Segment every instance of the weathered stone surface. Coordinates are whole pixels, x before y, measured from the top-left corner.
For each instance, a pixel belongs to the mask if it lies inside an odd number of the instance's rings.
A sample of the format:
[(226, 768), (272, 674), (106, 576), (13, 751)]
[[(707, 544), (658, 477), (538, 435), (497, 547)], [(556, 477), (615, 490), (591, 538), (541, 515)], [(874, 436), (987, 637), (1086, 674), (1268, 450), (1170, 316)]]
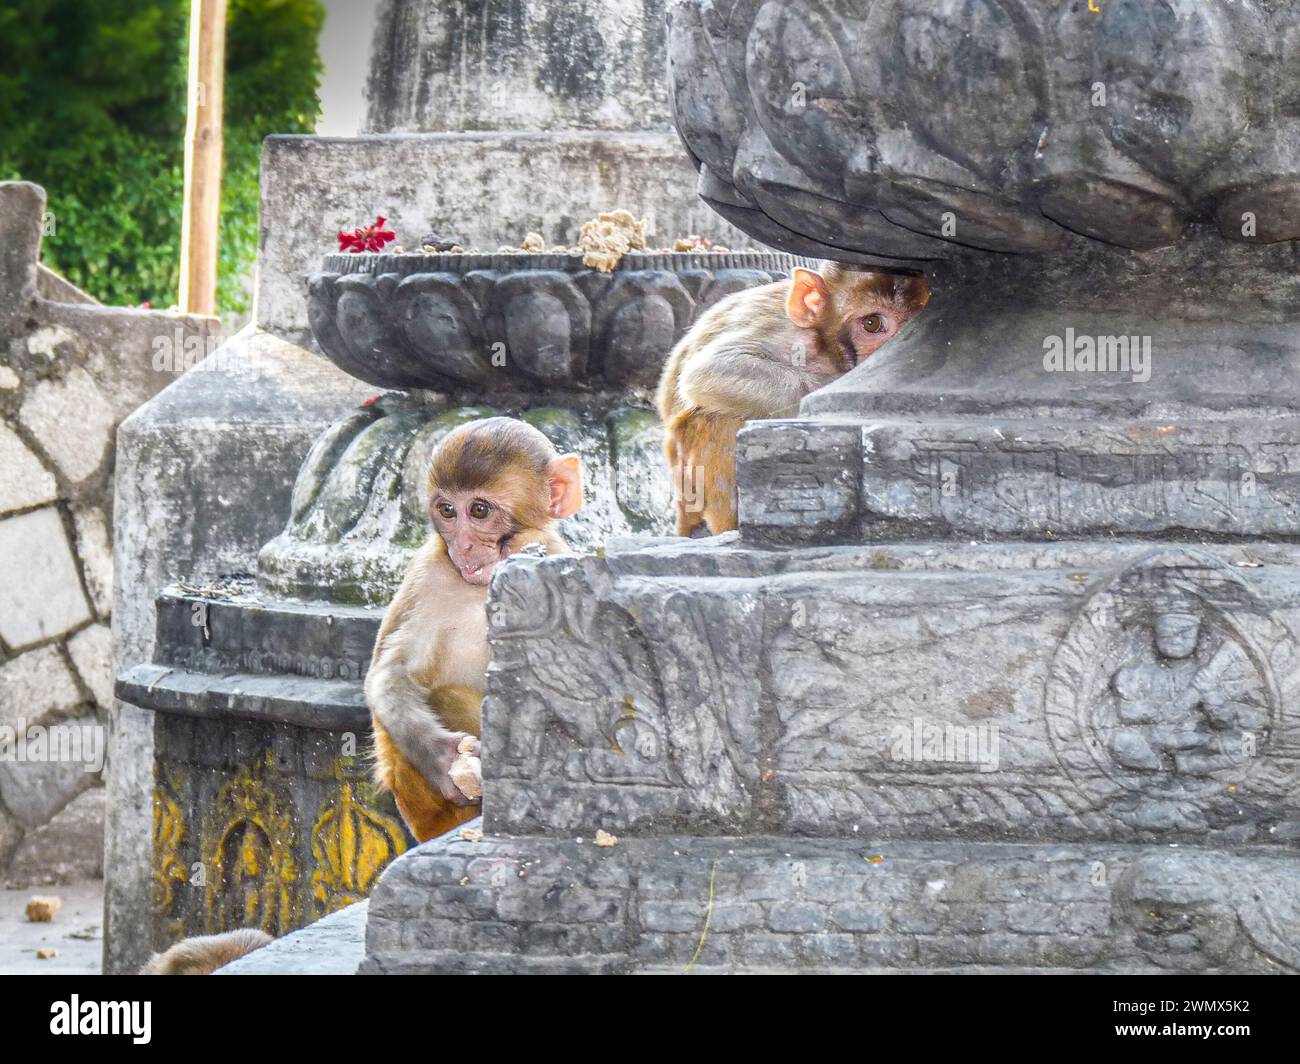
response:
[(95, 786), (76, 797), (46, 823), (27, 833), (15, 851), (7, 871), (7, 880), (29, 885), (66, 883), (78, 880), (102, 878), (105, 807), (105, 788)]
[(337, 254), (326, 256), (325, 271), (309, 276), (309, 314), (314, 337), (323, 351), (344, 371), (380, 386), (432, 388), (477, 394), (593, 387), (650, 393), (656, 387), (665, 356), (705, 309), (726, 295), (785, 277), (794, 266), (812, 264), (787, 255), (759, 252), (656, 253), (630, 252), (610, 274), (583, 266), (582, 255), (442, 254)]
[(322, 253), (336, 246), (336, 232), (370, 222), (379, 212), (398, 235), (398, 244), (410, 250), (428, 230), (455, 233), (463, 246), (490, 250), (519, 243), (529, 231), (541, 232), (548, 247), (574, 245), (581, 225), (601, 211), (623, 208), (651, 221), (652, 238), (670, 245), (674, 238), (698, 232), (733, 250), (752, 247), (752, 243), (702, 204), (695, 193), (696, 176), (672, 133), (467, 133), (333, 139), (274, 136), (264, 147), (261, 217), (273, 220), (262, 246), (258, 269), (256, 321), (264, 328), (301, 343), (308, 343), (306, 277), (319, 271)]
[(485, 818), (493, 832), (568, 835), (604, 828), (619, 835), (717, 827), (742, 833), (776, 830), (802, 835), (848, 835), (857, 829), (907, 838), (1269, 840), (1300, 822), (1298, 763), (1300, 690), (1300, 571), (1289, 546), (1187, 547), (1149, 543), (970, 546), (960, 552), (925, 544), (775, 553), (670, 541), (626, 554), (613, 544), (602, 558), (522, 560), (494, 579), (490, 631), (493, 648), (484, 712)]
[(0, 484), (0, 513), (36, 506), (54, 500), (57, 490), (54, 476), (44, 467), (39, 458), (28, 449), (17, 435), (4, 424), (0, 422), (0, 469), (4, 469), (4, 477)]
[(90, 618), (90, 613), (61, 519), (55, 508), (46, 508), (0, 520), (0, 556), (7, 560), (0, 570), (0, 635), (10, 646), (19, 647), (61, 635)]
[(246, 720), (353, 734), (359, 743), (370, 726), (362, 686), (383, 612), (377, 609), (303, 603), (257, 595), (249, 579), (246, 593), (231, 599), (168, 587), (158, 599), (155, 662), (127, 669), (117, 679), (117, 696), (139, 707), (221, 721)]
[(113, 698), (113, 654), (111, 630), (107, 624), (93, 624), (79, 631), (67, 642), (68, 651), (79, 674), (94, 696), (98, 705), (106, 710), (111, 707)]
[(47, 822), (74, 798), (97, 782), (106, 740), (103, 727), (95, 716), (86, 716), (43, 726), (49, 738), (40, 749), (39, 760), (33, 760), (32, 736), (28, 733), (27, 760), (0, 759), (0, 796), (5, 806), (25, 828), (35, 828)]
[(224, 967), (214, 975), (354, 975), (365, 956), (365, 926), (370, 902), (366, 900), (354, 903), (276, 941)]
[[(217, 369), (188, 374), (126, 421), (119, 431), (114, 508), (117, 594), (113, 625), (117, 669), (152, 660), (155, 630), (154, 602), (158, 591), (181, 575), (200, 580), (223, 573), (253, 570), (257, 550), (285, 526), (294, 477), (314, 438), (332, 421), (367, 396), (369, 388), (342, 375), (324, 359), (251, 327), (214, 354)], [(150, 926), (138, 916), (151, 905), (152, 867), (153, 714), (118, 701), (113, 715), (108, 798), (105, 968), (109, 971), (137, 971), (153, 949)]]
[(571, 0), (559, 5), (545, 1), (461, 0), (451, 5), (437, 0), (388, 0), (378, 15), (366, 95), (368, 104), (367, 131), (376, 133), (462, 131), (481, 129), (550, 130), (600, 129), (604, 130), (671, 129), (664, 75), (666, 0)]
[(16, 818), (0, 807), (0, 866), (6, 866), (21, 843), (23, 832)]
[(83, 575), (96, 613), (103, 619), (109, 616), (112, 606), (113, 564), (112, 549), (107, 526), (102, 512), (96, 509), (84, 509), (73, 512), (77, 536), (77, 554), (81, 561)]
[[(933, 3), (920, 10), (903, 0), (820, 7), (810, 13), (750, 0), (723, 8), (703, 0), (690, 0), (671, 8), (669, 44), (671, 89), (677, 128), (701, 168), (704, 193), (723, 215), (764, 242), (803, 254), (863, 253), (915, 260), (946, 256), (956, 244), (999, 252), (1042, 252), (1062, 247), (1069, 230), (1131, 249), (1162, 247), (1178, 241), (1195, 223), (1214, 219), (1226, 239), (1265, 242), (1297, 238), (1300, 156), (1291, 146), (1290, 71), (1296, 14), (1289, 8), (1246, 3), (1227, 7), (1114, 5), (1103, 16), (1038, 0), (1016, 3)], [(1246, 211), (1258, 222), (1244, 233)]]
[[(153, 791), (158, 826), (152, 856), (154, 889), (147, 931), (159, 951), (188, 936), (257, 925), (274, 936), (281, 936), (367, 896), (382, 869), (411, 843), (388, 794), (380, 792), (370, 778), (370, 764), (359, 731), (289, 724), (276, 719), (248, 720), (235, 714), (199, 716), (165, 713), (156, 716), (157, 775)], [(202, 881), (191, 873), (201, 866)]]
[(506, 405), (508, 395), (474, 406), (448, 407), (436, 399), (390, 395), (346, 417), (318, 440), (302, 469), (294, 489), (294, 505), (286, 529), (263, 548), (258, 557), (259, 584), (264, 591), (283, 596), (385, 606), (395, 592), (413, 553), (429, 534), (427, 472), (432, 449), (456, 425), (501, 413), (521, 417), (547, 435), (561, 453), (577, 453), (583, 462), (585, 498), (581, 512), (561, 524), (561, 533), (573, 551), (593, 551), (610, 537), (636, 531), (667, 532), (670, 522), (670, 507), (653, 508), (667, 493), (652, 495), (648, 485), (662, 480), (662, 431), (654, 414), (613, 397), (575, 397), (564, 407), (545, 405), (544, 393)]
[(18, 323), (30, 303), (37, 296), (37, 264), (41, 239), (41, 224), (45, 206), (45, 192), (39, 186), (29, 182), (0, 182), (0, 246), (0, 337), (16, 336), (19, 331)]
[(75, 368), (59, 382), (41, 381), (32, 388), (19, 413), (20, 422), (36, 438), (67, 480), (74, 483), (84, 480), (98, 469), (111, 442), (117, 419), (113, 408), (96, 382), (85, 370)]
[[(1300, 969), (1300, 901), (1295, 854), (1124, 846), (1047, 846), (879, 841), (872, 838), (805, 839), (750, 837), (630, 839), (607, 851), (569, 838), (488, 838), (472, 844), (452, 833), (409, 852), (389, 867), (371, 899), (363, 973), (788, 971), (792, 970), (1294, 972)], [(1186, 945), (1169, 938), (1171, 925), (1184, 929)]]
[(0, 725), (18, 728), (28, 723), (35, 723), (47, 714), (62, 714), (82, 703), (83, 697), (63, 656), (55, 646), (46, 646), (17, 656), (0, 667)]

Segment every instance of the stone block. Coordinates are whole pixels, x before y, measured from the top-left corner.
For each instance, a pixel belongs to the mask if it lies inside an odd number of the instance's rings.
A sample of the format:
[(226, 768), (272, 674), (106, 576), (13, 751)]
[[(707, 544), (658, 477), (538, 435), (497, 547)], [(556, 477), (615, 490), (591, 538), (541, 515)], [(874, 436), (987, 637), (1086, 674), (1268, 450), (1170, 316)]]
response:
[(49, 507), (0, 520), (0, 557), (6, 560), (0, 570), (0, 637), (12, 647), (19, 647), (59, 636), (90, 619), (90, 610), (82, 589), (79, 573), (58, 510)]
[[(892, 837), (1269, 841), (1271, 825), (1295, 816), (1300, 670), (1300, 570), (1290, 548), (1145, 543), (972, 546), (956, 553), (927, 544), (772, 552), (678, 541), (594, 558), (527, 559), (501, 571), (489, 628), (493, 647), (485, 707), (485, 819), (493, 831), (566, 835), (603, 827), (620, 835), (730, 824), (749, 832), (775, 824), (797, 835), (850, 835), (855, 827)], [(1161, 725), (1133, 711), (1152, 682), (1176, 677), (1189, 694)], [(567, 677), (562, 690), (545, 679), (559, 666)]]
[(101, 465), (112, 441), (118, 418), (113, 406), (91, 375), (79, 367), (74, 367), (63, 379), (54, 381), (41, 381), (32, 387), (19, 412), (19, 418), (24, 427), (41, 445), (60, 472), (71, 485), (89, 478)]
[(76, 633), (68, 642), (68, 651), (79, 674), (94, 696), (97, 704), (106, 711), (112, 705), (114, 680), (113, 673), (113, 654), (111, 630), (106, 624), (96, 624), (87, 627)]
[(96, 784), (103, 761), (106, 739), (105, 729), (95, 717), (82, 717), (40, 726), (48, 741), (36, 748), (31, 729), (19, 736), (28, 740), (23, 761), (14, 757), (0, 760), (0, 796), (5, 806), (24, 827), (31, 829), (46, 823), (78, 795)]
[(27, 833), (15, 851), (6, 873), (8, 881), (34, 885), (65, 883), (78, 880), (103, 878), (103, 845), (105, 788), (94, 786), (80, 794), (45, 823)]
[(47, 715), (63, 715), (83, 702), (83, 696), (64, 657), (56, 646), (46, 646), (19, 655), (0, 666), (0, 726), (19, 728), (29, 723), (36, 723)]
[(112, 546), (103, 513), (94, 507), (74, 510), (74, 519), (77, 536), (77, 554), (80, 559), (87, 588), (97, 615), (102, 618), (107, 618), (111, 612), (112, 604), (113, 570)]
[[(667, 131), (672, 128), (663, 73), (666, 63), (665, 0), (575, 0), (559, 5), (542, 0), (476, 0), (455, 9), (435, 0), (385, 3), (378, 16), (367, 87), (368, 133), (431, 132), (480, 129), (557, 130), (595, 129)], [(466, 18), (477, 28), (472, 34), (463, 32)]]
[(4, 477), (0, 484), (0, 513), (28, 508), (50, 502), (56, 497), (57, 487), (54, 476), (7, 425), (0, 423), (0, 466), (4, 471)]
[[(889, 860), (867, 865), (847, 839), (631, 837), (607, 853), (565, 838), (492, 836), (470, 845), (453, 833), (411, 850), (388, 866), (371, 899), (363, 972), (681, 972), (693, 963), (699, 971), (881, 970), (1277, 972), (1300, 971), (1294, 919), (1300, 905), (1295, 854), (1104, 844), (1068, 846), (948, 842), (891, 844)], [(496, 890), (511, 897), (510, 912), (486, 912), (470, 893), (457, 893), (459, 869), (444, 860), (471, 847), (486, 877), (496, 868), (564, 867), (563, 892), (574, 898), (596, 897), (589, 887), (594, 870), (614, 863), (626, 871), (630, 888), (608, 904), (579, 906), (577, 923), (555, 919), (553, 900), (562, 892), (552, 875), (511, 876)], [(758, 901), (743, 885), (759, 882), (775, 851), (841, 880), (847, 897), (864, 881), (888, 885), (871, 909), (834, 906), (830, 912), (791, 895), (773, 904)], [(1073, 915), (1043, 869), (1062, 860), (1080, 868), (1104, 863), (1115, 875), (1086, 915)], [(672, 900), (642, 891), (666, 863), (716, 887), (708, 936), (709, 894)], [(1021, 895), (1038, 898), (1032, 907), (985, 888), (1010, 880)], [(430, 892), (444, 890), (434, 913), (424, 907)], [(923, 927), (913, 917), (927, 909), (937, 918)]]

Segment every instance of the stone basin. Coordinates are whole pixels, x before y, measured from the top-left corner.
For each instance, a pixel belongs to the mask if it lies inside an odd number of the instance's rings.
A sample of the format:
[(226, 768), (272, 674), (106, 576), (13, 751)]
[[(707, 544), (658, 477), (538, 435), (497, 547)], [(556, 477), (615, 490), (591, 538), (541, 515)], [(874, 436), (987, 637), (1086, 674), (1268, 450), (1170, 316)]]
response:
[(345, 372), (381, 387), (466, 391), (490, 386), (494, 393), (552, 388), (652, 390), (666, 354), (706, 307), (733, 292), (777, 279), (805, 260), (774, 252), (630, 253), (608, 274), (586, 267), (577, 254), (335, 254), (326, 256), (323, 270), (309, 277), (309, 320), (320, 349)]

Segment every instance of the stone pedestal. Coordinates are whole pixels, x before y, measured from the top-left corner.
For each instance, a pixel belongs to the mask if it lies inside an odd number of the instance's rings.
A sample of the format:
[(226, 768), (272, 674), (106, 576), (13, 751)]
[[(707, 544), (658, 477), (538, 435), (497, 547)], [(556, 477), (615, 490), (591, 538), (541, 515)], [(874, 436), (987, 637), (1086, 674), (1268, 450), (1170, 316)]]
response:
[[(674, 115), (709, 203), (754, 237), (795, 252), (926, 271), (936, 295), (929, 309), (867, 363), (804, 402), (800, 418), (751, 424), (739, 436), (740, 535), (720, 542), (625, 544), (600, 558), (527, 561), (495, 578), (484, 736), (484, 843), (437, 839), (391, 865), (370, 902), (367, 970), (736, 970), (1299, 971), (1300, 557), (1296, 551), (1300, 335), (1293, 266), (1300, 165), (1294, 146), (1296, 13), (1273, 5), (1063, 5), (1032, 0), (817, 6), (683, 0), (670, 15)], [(621, 836), (612, 851), (593, 847), (596, 828)]]
[(362, 686), (381, 617), (413, 553), (428, 535), (427, 476), (432, 449), (458, 424), (499, 413), (522, 417), (583, 462), (586, 503), (560, 530), (574, 549), (597, 552), (611, 535), (666, 529), (671, 509), (668, 486), (659, 475), (663, 434), (647, 402), (667, 352), (706, 306), (734, 291), (774, 280), (798, 260), (776, 253), (629, 255), (609, 275), (584, 267), (578, 255), (332, 255), (309, 282), (311, 324), (328, 360), (376, 386), (397, 385), (408, 390), (373, 396), (322, 431), (308, 450), (288, 499), (288, 520), (257, 552), (257, 575), (211, 581), (206, 570), (158, 596), (152, 658), (118, 676), (118, 698), (153, 714), (152, 948), (163, 949), (183, 937), (254, 926), (281, 936), (367, 896), (385, 865), (411, 842), (388, 796), (369, 782), (370, 723)]

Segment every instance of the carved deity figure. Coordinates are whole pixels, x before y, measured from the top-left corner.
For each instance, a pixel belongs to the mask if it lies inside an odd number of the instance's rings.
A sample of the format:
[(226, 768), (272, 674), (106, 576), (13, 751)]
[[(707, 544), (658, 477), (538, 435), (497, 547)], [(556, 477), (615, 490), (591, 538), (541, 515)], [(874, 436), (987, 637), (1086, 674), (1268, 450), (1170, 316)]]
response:
[(1204, 776), (1238, 764), (1251, 755), (1268, 718), (1265, 684), (1256, 667), (1239, 643), (1219, 635), (1204, 623), (1199, 605), (1179, 592), (1161, 592), (1152, 603), (1151, 634), (1111, 679), (1115, 725), (1109, 739), (1110, 754), (1118, 764), (1130, 770)]

